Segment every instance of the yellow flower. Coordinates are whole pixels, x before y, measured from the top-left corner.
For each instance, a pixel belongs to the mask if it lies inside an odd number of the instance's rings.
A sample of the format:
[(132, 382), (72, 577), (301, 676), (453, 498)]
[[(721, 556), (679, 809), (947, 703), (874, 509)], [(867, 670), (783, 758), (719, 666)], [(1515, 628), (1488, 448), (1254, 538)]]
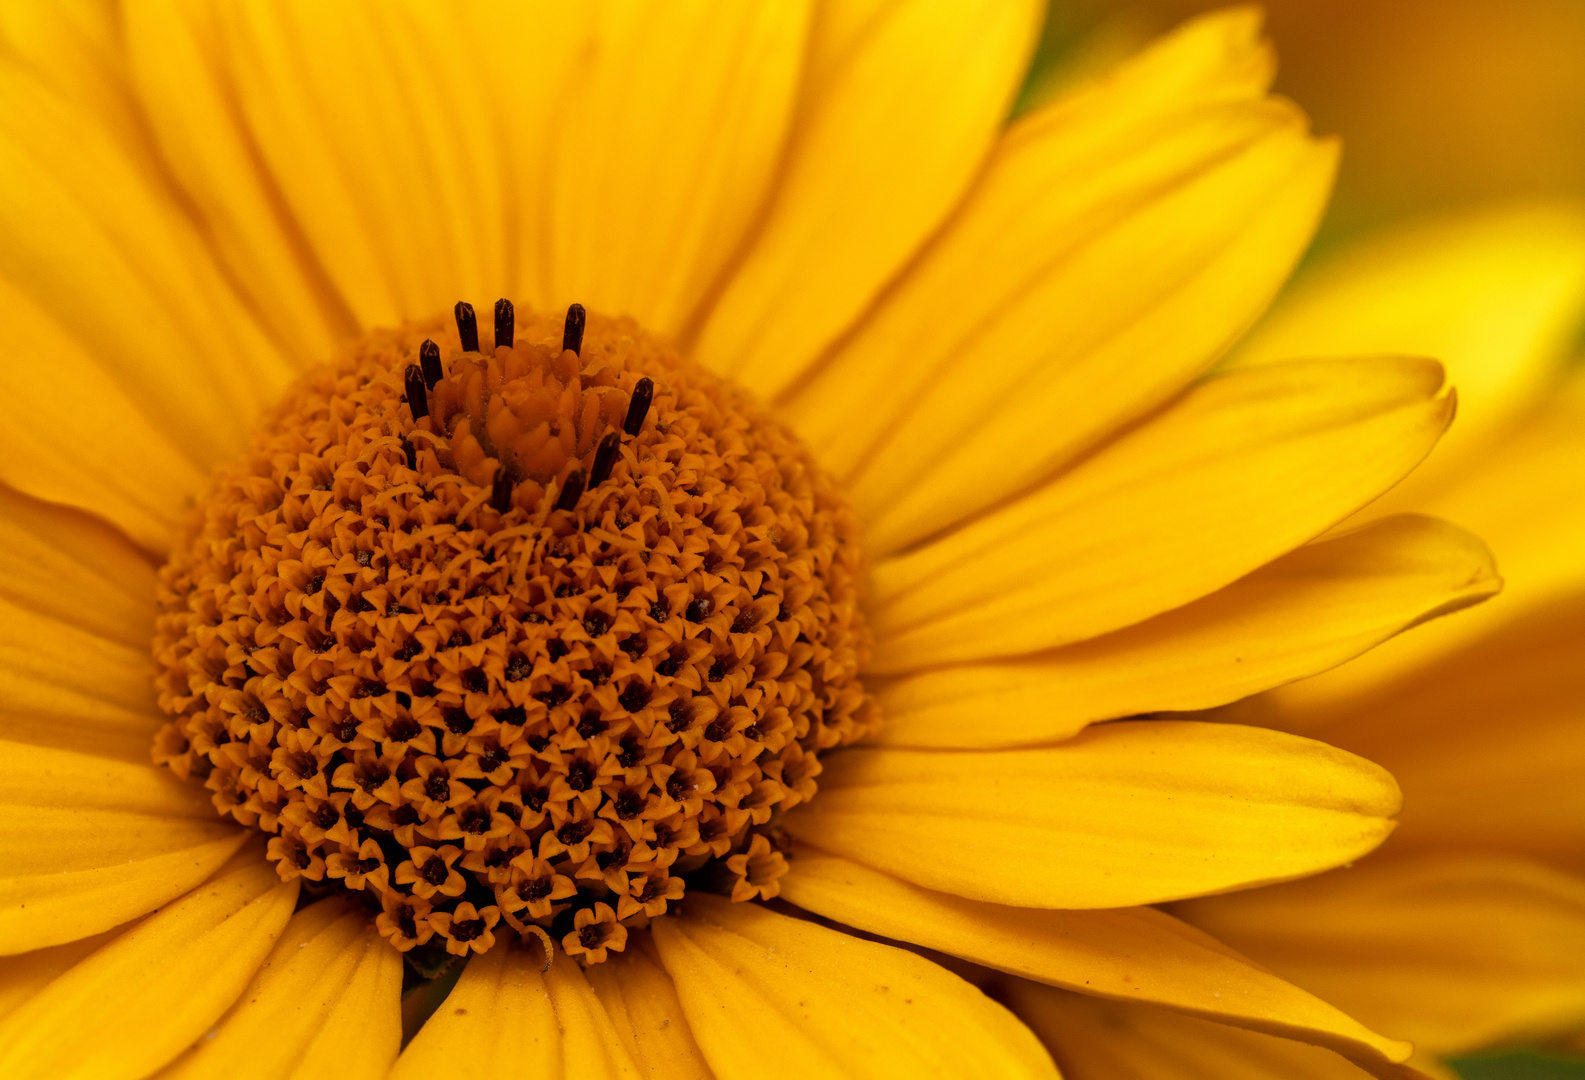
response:
[[(1361, 351), (1432, 353), (1445, 357), (1463, 393), (1460, 422), (1425, 466), (1369, 512), (1411, 509), (1445, 515), (1490, 539), (1507, 583), (1500, 599), (1394, 640), (1347, 665), (1232, 706), (1224, 715), (1322, 738), (1388, 766), (1405, 789), (1406, 813), (1388, 845), (1351, 868), (1275, 887), (1185, 902), (1173, 911), (1372, 1025), (1415, 1042), (1425, 1065), (1492, 1044), (1567, 1035), (1585, 1026), (1585, 862), (1581, 862), (1584, 673), (1578, 655), (1585, 627), (1585, 378), (1568, 359), (1585, 311), (1585, 208), (1523, 204), (1406, 226), (1339, 252), (1305, 277), (1246, 341), (1232, 363), (1261, 363), (1289, 354), (1344, 355)], [(1227, 1061), (1263, 1061), (1274, 1074), (1328, 1076), (1331, 1068), (1305, 1050), (1145, 1008), (1091, 1004), (1030, 989), (1026, 1014), (1053, 1040), (1081, 1023), (1110, 1034), (1058, 1061), (1070, 1077), (1111, 1077), (1123, 1061), (1134, 1075), (1226, 1072)]]
[[(887, 938), (1101, 998), (1137, 1000), (1326, 1047), (1385, 1077), (1411, 1052), (1149, 905), (1296, 878), (1356, 860), (1387, 837), (1400, 796), (1385, 770), (1324, 743), (1260, 726), (1120, 717), (1214, 707), (1325, 669), (1498, 588), (1488, 552), (1471, 535), (1427, 517), (1396, 516), (1316, 539), (1393, 485), (1431, 449), (1454, 411), (1439, 364), (1414, 358), (1300, 360), (1203, 375), (1264, 309), (1310, 238), (1336, 163), (1293, 106), (1266, 94), (1273, 62), (1248, 11), (1197, 21), (1098, 82), (1002, 127), (1037, 31), (1039, 5), (701, 5), (158, 4), (118, 12), (15, 6), (0, 87), (0, 307), (6, 326), (0, 717), (0, 1075), (475, 1076), (528, 1073), (1055, 1076), (1036, 1036), (969, 981)], [(402, 1050), (403, 950), (416, 1021), (450, 955), (472, 956), (450, 994)], [(495, 352), (480, 353), (476, 315), (456, 300), (498, 298)]]

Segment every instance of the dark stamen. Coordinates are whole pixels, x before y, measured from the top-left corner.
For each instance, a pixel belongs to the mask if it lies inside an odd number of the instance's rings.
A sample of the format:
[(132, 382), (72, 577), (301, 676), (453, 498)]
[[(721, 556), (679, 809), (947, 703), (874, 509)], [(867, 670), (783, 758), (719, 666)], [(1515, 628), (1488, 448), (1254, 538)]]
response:
[(400, 441), (400, 444), (404, 453), (406, 464), (409, 469), (416, 470), (417, 464), (416, 447), (407, 438), (403, 437)]
[(574, 510), (584, 490), (584, 475), (581, 469), (574, 469), (568, 475), (563, 485), (554, 509), (560, 511), (570, 511)]
[(415, 421), (428, 415), (427, 394), (422, 371), (418, 366), (410, 364), (406, 370), (405, 377), (407, 398)]
[(602, 439), (595, 453), (589, 477), (589, 488), (597, 487), (609, 478), (619, 455), (620, 435), (613, 430)]
[(505, 466), (498, 468), (495, 474), (490, 499), (490, 505), (499, 513), (505, 514), (510, 509), (513, 485)]
[(575, 303), (569, 306), (565, 320), (563, 346), (564, 350), (569, 349), (581, 355), (581, 351), (586, 319), (586, 313), (584, 307), (580, 304)]
[(475, 312), (471, 305), (464, 301), (459, 301), (455, 307), (454, 312), (462, 348), (464, 352), (479, 352), (479, 342)]
[(641, 430), (652, 400), (653, 392), (653, 383), (650, 378), (646, 377), (640, 379), (633, 390), (628, 411), (622, 429), (630, 436), (637, 436)]
[(511, 348), (514, 342), (514, 309), (510, 300), (503, 298), (496, 302), (494, 311), (495, 325), (495, 344), (497, 348), (502, 347)]
[(438, 345), (431, 340), (426, 340), (420, 345), (420, 360), (427, 388), (432, 390), (443, 376)]

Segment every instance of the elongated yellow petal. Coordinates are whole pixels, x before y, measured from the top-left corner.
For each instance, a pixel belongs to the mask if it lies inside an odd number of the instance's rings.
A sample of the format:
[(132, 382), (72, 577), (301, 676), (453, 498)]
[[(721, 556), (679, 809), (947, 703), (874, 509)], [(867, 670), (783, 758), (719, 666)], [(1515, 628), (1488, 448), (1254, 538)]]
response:
[(108, 525), (81, 512), (45, 504), (0, 486), (0, 738), (146, 763), (158, 716), (148, 678), (148, 645), (153, 629), (153, 570), (144, 554)]
[(1182, 913), (1285, 977), (1292, 978), (1363, 1019), (1413, 1039), (1422, 1049), (1441, 1054), (1458, 1053), (1502, 1039), (1534, 1038), (1577, 1028), (1585, 1010), (1585, 880), (1530, 861), (1506, 856), (1447, 853), (1411, 859), (1380, 858), (1308, 881), (1236, 896), (1208, 898), (1183, 905)]
[[(121, 15), (129, 75), (165, 166), (202, 217), (217, 254), (270, 327), (300, 361), (328, 360), (336, 344), (355, 330), (353, 315), (301, 234), (261, 160), (238, 107), (236, 84), (226, 66), (227, 50), (215, 7), (201, 0), (156, 0), (127, 7)], [(485, 183), (495, 175), (486, 166), (472, 173)], [(423, 164), (442, 170), (454, 157)], [(458, 128), (466, 124), (470, 114), (459, 109)], [(407, 148), (398, 146), (385, 151), (398, 154)], [(489, 140), (482, 140), (482, 152), (488, 152)]]
[(1394, 508), (1411, 507), (1458, 477), (1557, 371), (1585, 314), (1585, 206), (1526, 203), (1439, 218), (1372, 236), (1331, 256), (1303, 278), (1229, 360), (1238, 365), (1301, 357), (1395, 354), (1434, 357), (1443, 363), (1460, 396), (1460, 420), (1424, 467), (1386, 501)]
[(657, 332), (678, 332), (744, 237), (767, 196), (792, 116), (812, 5), (799, 0), (771, 5), (730, 5), (654, 0), (603, 5), (576, 78), (566, 87), (556, 137), (545, 165), (550, 174), (547, 226), (547, 293), (561, 304), (574, 299), (607, 311), (630, 313)]
[(261, 968), (233, 1008), (162, 1076), (162, 1080), (205, 1078), (221, 1075), (238, 1080), (315, 1080), (323, 1076), (346, 1080), (380, 1080), (395, 1060), (400, 1042), (399, 998), (402, 975), (401, 955), (378, 935), (367, 912), (330, 898), (294, 914)]
[(920, 888), (851, 861), (800, 847), (782, 887), (782, 897), (815, 913), (876, 934), (934, 949), (1035, 981), (1101, 997), (1166, 1006), (1206, 1018), (1323, 1046), (1348, 1056), (1381, 1065), (1407, 1060), (1412, 1047), (1377, 1035), (1331, 1005), (1274, 976), (1191, 927), (1155, 909), (1139, 907), (1097, 911), (1047, 911), (988, 904)]
[(799, 840), (928, 888), (988, 902), (1039, 908), (1101, 908), (1142, 904), (1284, 880), (1349, 862), (1379, 845), (1390, 831), (1401, 800), (1391, 777), (1376, 765), (1321, 743), (1259, 728), (1181, 721), (1141, 721), (1091, 727), (1064, 745), (1042, 749), (984, 752), (851, 749), (827, 759), (818, 798), (788, 814), (785, 825)]
[(748, 904), (733, 904), (717, 896), (689, 896), (686, 916), (655, 921), (655, 943), (711, 1069), (720, 1080), (838, 1075), (846, 1077), (1051, 1077), (1058, 1075), (1032, 1036), (1000, 1006), (954, 974), (911, 953), (853, 937)]
[(1414, 812), (1406, 817), (1402, 835), (1394, 838), (1394, 849), (1444, 849), (1452, 846), (1530, 854), (1585, 871), (1585, 747), (1585, 666), (1580, 663), (1580, 643), (1585, 640), (1585, 592), (1576, 592), (1451, 655), (1435, 665), (1333, 715), (1319, 737), (1383, 763), (1398, 779)]
[(552, 1080), (571, 1080), (640, 1077), (602, 1003), (574, 961), (563, 955), (543, 974), (544, 955), (532, 941), (524, 948), (503, 943), (470, 961), (455, 988), (404, 1051), (390, 1074), (390, 1080), (415, 1080), (456, 1075), (478, 1080), (512, 1080), (527, 1076)]
[(873, 570), (876, 670), (890, 672), (939, 663), (1027, 652), (1100, 635), (1207, 595), (1308, 540), (1382, 492), (1424, 456), (1451, 418), (1454, 405), (1435, 362), (1407, 359), (1308, 361), (1251, 368), (1210, 380), (1052, 483), (915, 552), (883, 560)]
[(1335, 150), (1307, 138), (1302, 115), (1282, 102), (1167, 99), (1154, 115), (1136, 115), (1134, 79), (1159, 80), (1149, 57), (1103, 86), (1020, 122), (1005, 138), (961, 213), (865, 326), (789, 407), (794, 421), (849, 485), (872, 551), (893, 552), (1037, 482), (1097, 440), (1164, 401), (1212, 363), (1269, 301), (1309, 238), (1330, 182)]
[(99, 948), (124, 932), (125, 926), (60, 945), (38, 949), (6, 958), (0, 965), (0, 1018), (4, 1018), (25, 1004), (55, 979), (68, 971)]
[[(1004, 988), (1010, 1005), (1048, 1045), (1067, 1080), (1182, 1080), (1187, 1077), (1223, 1080), (1360, 1080), (1363, 1074), (1345, 1059), (1320, 1048), (1220, 1024), (1149, 1006), (1105, 1001), (1023, 981), (1013, 981)], [(1425, 1075), (1404, 1066), (1390, 1066), (1375, 1072), (1388, 1080), (1407, 1080)]]
[(1490, 597), (1501, 585), (1489, 553), (1475, 536), (1434, 519), (1404, 514), (1347, 534), (1306, 545), (1203, 599), (1112, 634), (1019, 661), (956, 666), (903, 677), (881, 687), (878, 696), (887, 720), (878, 741), (897, 746), (984, 748), (1044, 743), (1066, 738), (1093, 721), (1143, 713), (1208, 708), (1320, 671), (1359, 654), (1410, 625)]
[(671, 979), (650, 952), (652, 945), (648, 938), (631, 939), (626, 951), (609, 955), (607, 962), (589, 967), (585, 972), (640, 1073), (649, 1080), (710, 1080), (711, 1073), (692, 1034)]
[(861, 0), (821, 4), (812, 31), (797, 120), (777, 190), (761, 229), (707, 321), (695, 351), (700, 359), (769, 398), (786, 385), (853, 321), (959, 200), (1000, 130), (1038, 29), (1042, 8), (1028, 0), (1000, 0), (968, 6), (929, 0), (882, 4)]
[(18, 1080), (90, 1075), (98, 1080), (141, 1080), (177, 1056), (230, 1007), (251, 979), (291, 916), (299, 886), (282, 882), (264, 858), (261, 843), (233, 862), (234, 870), (216, 877), (132, 928), (60, 976), (0, 1023), (0, 1074)]
[(244, 842), (248, 833), (216, 817), (203, 790), (150, 765), (0, 741), (0, 951), (11, 955), (92, 935), (146, 913), (203, 882)]
[(6, 319), (10, 359), (0, 378), (13, 417), (0, 434), (0, 477), (31, 494), (100, 511), (154, 550), (160, 550), (200, 471), (239, 448), (254, 413), (277, 395), (291, 371), (232, 293), (175, 203), (117, 146), (97, 120), (74, 109), (12, 67), (0, 79), (0, 170), (7, 178), (0, 210), (0, 314)]
[(1552, 390), (1465, 474), (1458, 484), (1424, 503), (1421, 508), (1471, 529), (1491, 546), (1505, 579), (1503, 599), (1402, 636), (1327, 674), (1297, 683), (1270, 696), (1289, 724), (1313, 729), (1331, 717), (1352, 711), (1357, 701), (1434, 664), (1512, 621), (1520, 620), (1564, 595), (1585, 587), (1585, 495), (1585, 374), (1577, 371), (1566, 383)]

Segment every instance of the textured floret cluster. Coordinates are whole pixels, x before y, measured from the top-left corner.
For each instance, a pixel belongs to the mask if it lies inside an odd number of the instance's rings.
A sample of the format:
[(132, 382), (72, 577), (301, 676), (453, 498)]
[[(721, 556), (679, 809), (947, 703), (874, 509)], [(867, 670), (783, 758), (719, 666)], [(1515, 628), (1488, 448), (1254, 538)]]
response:
[(626, 322), (593, 317), (568, 349), (562, 320), (528, 318), (512, 332), (509, 307), (505, 343), (487, 351), (439, 320), (372, 334), (338, 364), (305, 377), (269, 418), (242, 460), (223, 471), (162, 573), (155, 654), (159, 702), (170, 718), (156, 739), (155, 759), (208, 786), (220, 812), (270, 835), (267, 852), (283, 877), (362, 896), (386, 938), (403, 951), (438, 939), (453, 953), (483, 952), (505, 931), (550, 933), (569, 953), (595, 963), (694, 886), (768, 899), (785, 869), (776, 815), (815, 794), (820, 752), (862, 738), (876, 719), (856, 675), (869, 643), (857, 603), (863, 568), (857, 525), (836, 489), (789, 432), (740, 393)]

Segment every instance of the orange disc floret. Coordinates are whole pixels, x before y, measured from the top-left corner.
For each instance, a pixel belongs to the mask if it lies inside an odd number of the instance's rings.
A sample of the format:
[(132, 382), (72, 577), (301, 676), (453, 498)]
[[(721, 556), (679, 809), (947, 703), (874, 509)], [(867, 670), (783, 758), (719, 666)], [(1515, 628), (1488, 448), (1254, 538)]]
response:
[(217, 811), (272, 835), (267, 852), (283, 876), (363, 898), (382, 933), (402, 951), (437, 939), (454, 953), (485, 951), (505, 931), (551, 938), (593, 963), (694, 886), (710, 883), (743, 898), (773, 895), (785, 866), (775, 817), (815, 793), (821, 751), (861, 739), (877, 721), (856, 675), (869, 644), (857, 601), (863, 571), (857, 524), (837, 490), (790, 433), (742, 394), (622, 319), (515, 317), (502, 302), (494, 350), (479, 351), (471, 310), (460, 304), (455, 331), (438, 320), (373, 333), (338, 364), (307, 375), (264, 422), (251, 451), (219, 476), (160, 577), (155, 686), (168, 720), (155, 740), (154, 759), (210, 788)]

